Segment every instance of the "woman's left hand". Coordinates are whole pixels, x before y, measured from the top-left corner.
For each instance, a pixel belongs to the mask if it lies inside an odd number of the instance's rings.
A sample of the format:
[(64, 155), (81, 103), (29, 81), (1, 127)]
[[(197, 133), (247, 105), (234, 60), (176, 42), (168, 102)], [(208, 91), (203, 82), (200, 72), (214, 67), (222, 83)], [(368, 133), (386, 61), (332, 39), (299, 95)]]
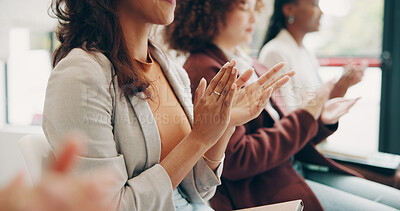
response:
[(255, 82), (242, 88), (242, 87), (250, 78), (254, 70), (250, 69), (240, 76), (236, 82), (238, 89), (232, 106), (230, 122), (228, 127), (233, 127), (237, 126), (242, 125), (257, 117), (265, 107), (267, 105), (268, 101), (271, 96), (272, 92), (278, 89), (288, 82), (291, 76), (295, 75), (295, 71), (291, 71), (275, 79), (273, 79), (276, 74), (281, 70), (285, 63), (279, 63), (272, 68)]
[(367, 66), (366, 64), (357, 65), (353, 64), (349, 64), (344, 67), (344, 71), (343, 74), (338, 82), (343, 84), (348, 88), (357, 84), (361, 81), (364, 75), (365, 70)]
[(331, 99), (345, 96), (346, 93), (349, 88), (359, 83), (362, 79), (364, 75), (365, 70), (368, 65), (365, 61), (361, 65), (349, 64), (348, 64), (344, 67), (344, 71), (341, 77), (336, 83), (334, 88), (331, 93), (330, 97)]
[(335, 98), (326, 102), (320, 117), (322, 122), (326, 125), (336, 124), (339, 120), (339, 118), (349, 112), (349, 111), (355, 104), (360, 98), (353, 99)]

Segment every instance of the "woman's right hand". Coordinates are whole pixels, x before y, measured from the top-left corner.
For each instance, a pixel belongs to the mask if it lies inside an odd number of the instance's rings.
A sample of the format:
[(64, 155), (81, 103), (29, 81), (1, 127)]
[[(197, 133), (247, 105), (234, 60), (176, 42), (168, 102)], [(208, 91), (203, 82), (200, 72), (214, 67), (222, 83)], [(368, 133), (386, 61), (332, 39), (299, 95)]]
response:
[(194, 120), (191, 135), (204, 142), (205, 145), (211, 146), (215, 144), (222, 135), (226, 129), (230, 120), (230, 114), (233, 100), (236, 90), (236, 86), (235, 82), (237, 77), (237, 69), (233, 68), (236, 62), (232, 61), (223, 66), (219, 72), (211, 81), (208, 87), (206, 89), (206, 80), (203, 78), (200, 82), (198, 88), (196, 89), (194, 101)]
[(311, 114), (315, 120), (319, 119), (323, 109), (326, 102), (329, 98), (332, 91), (334, 87), (335, 83), (332, 79), (331, 81), (324, 83), (315, 93), (315, 95), (307, 95), (304, 101), (305, 102), (302, 108)]

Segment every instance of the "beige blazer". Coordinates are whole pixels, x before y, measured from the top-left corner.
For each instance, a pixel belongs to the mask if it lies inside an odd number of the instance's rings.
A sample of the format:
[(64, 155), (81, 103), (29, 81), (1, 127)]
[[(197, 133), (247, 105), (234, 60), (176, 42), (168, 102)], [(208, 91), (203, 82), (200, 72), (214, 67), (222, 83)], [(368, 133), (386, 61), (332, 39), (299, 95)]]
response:
[(286, 29), (282, 29), (280, 33), (263, 47), (259, 56), (259, 61), (267, 67), (270, 68), (280, 62), (285, 62), (286, 64), (280, 74), (283, 74), (291, 70), (296, 71), (296, 75), (292, 77), (290, 81), (285, 86), (280, 89), (280, 94), (285, 102), (285, 106), (288, 111), (293, 111), (302, 106), (303, 97), (307, 94), (311, 95), (315, 94), (315, 90), (321, 85), (321, 80), (318, 73), (319, 65), (316, 57), (305, 48), (299, 46), (291, 35)]
[[(129, 97), (121, 97), (121, 91), (118, 87), (116, 77), (112, 77), (114, 70), (109, 60), (101, 53), (90, 54), (81, 49), (75, 48), (65, 58), (61, 60), (52, 72), (47, 87), (43, 118), (43, 130), (52, 147), (56, 148), (61, 144), (60, 140), (66, 133), (77, 129), (85, 132), (88, 137), (87, 150), (79, 159), (78, 171), (91, 171), (98, 168), (106, 168), (118, 174), (118, 179), (110, 195), (115, 201), (115, 206), (120, 210), (175, 210), (173, 199), (173, 191), (170, 179), (166, 172), (159, 163), (161, 151), (161, 142), (156, 123), (147, 101), (135, 96)], [(220, 184), (220, 178), (222, 171), (222, 164), (215, 173), (206, 165), (204, 160), (200, 159), (178, 187), (190, 203), (204, 203), (214, 195), (216, 186)], [(149, 45), (150, 52), (153, 57), (160, 65), (191, 122), (193, 109), (189, 77), (183, 68), (176, 65), (157, 47)]]

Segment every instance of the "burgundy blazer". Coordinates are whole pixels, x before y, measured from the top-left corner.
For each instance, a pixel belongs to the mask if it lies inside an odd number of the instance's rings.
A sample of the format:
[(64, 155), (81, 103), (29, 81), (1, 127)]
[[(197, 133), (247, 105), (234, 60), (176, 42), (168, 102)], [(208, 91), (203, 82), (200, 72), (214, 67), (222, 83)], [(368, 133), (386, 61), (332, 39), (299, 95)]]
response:
[[(358, 176), (360, 175), (324, 156), (316, 150), (315, 146), (334, 132), (339, 124), (327, 126), (316, 120), (305, 110), (299, 109), (285, 115), (283, 110), (272, 101), (274, 107), (281, 116), (281, 121), (275, 122), (265, 110), (255, 119), (242, 126), (238, 126), (230, 140), (225, 153), (224, 169), (222, 176), (222, 185), (218, 186), (216, 194), (211, 200), (211, 205), (216, 211), (246, 208), (291, 200), (302, 199), (307, 210), (323, 210), (319, 201), (300, 175), (294, 169), (290, 160), (292, 156), (305, 162), (328, 166), (330, 170)], [(220, 49), (213, 45), (209, 45), (205, 49), (191, 53), (184, 65), (192, 84), (192, 94), (203, 76), (209, 82), (219, 70), (228, 60)], [(268, 68), (255, 61), (254, 67), (258, 75), (263, 74)]]

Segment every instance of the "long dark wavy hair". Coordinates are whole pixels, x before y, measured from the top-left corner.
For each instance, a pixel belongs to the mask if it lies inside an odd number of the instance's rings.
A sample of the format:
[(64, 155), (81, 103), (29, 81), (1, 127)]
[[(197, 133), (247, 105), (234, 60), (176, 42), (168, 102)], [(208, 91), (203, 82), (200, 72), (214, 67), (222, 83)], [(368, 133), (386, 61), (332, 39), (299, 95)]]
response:
[(119, 21), (119, 17), (116, 11), (116, 0), (52, 0), (50, 8), (51, 16), (58, 18), (59, 25), (56, 31), (56, 34), (61, 44), (55, 51), (53, 55), (53, 67), (55, 67), (60, 60), (67, 56), (70, 51), (75, 48), (81, 48), (86, 51), (91, 53), (96, 52), (101, 52), (110, 60), (115, 70), (115, 76), (117, 77), (118, 83), (123, 95), (127, 96), (132, 95), (136, 95), (140, 92), (144, 92), (147, 97), (150, 96), (147, 90), (150, 84), (141, 72), (138, 64), (130, 58), (121, 27)]
[(262, 46), (263, 46), (277, 36), (281, 30), (287, 27), (287, 23), (285, 15), (283, 13), (283, 8), (286, 4), (293, 3), (297, 2), (297, 0), (275, 0), (274, 5), (274, 11), (269, 21), (269, 24), (265, 38)]

